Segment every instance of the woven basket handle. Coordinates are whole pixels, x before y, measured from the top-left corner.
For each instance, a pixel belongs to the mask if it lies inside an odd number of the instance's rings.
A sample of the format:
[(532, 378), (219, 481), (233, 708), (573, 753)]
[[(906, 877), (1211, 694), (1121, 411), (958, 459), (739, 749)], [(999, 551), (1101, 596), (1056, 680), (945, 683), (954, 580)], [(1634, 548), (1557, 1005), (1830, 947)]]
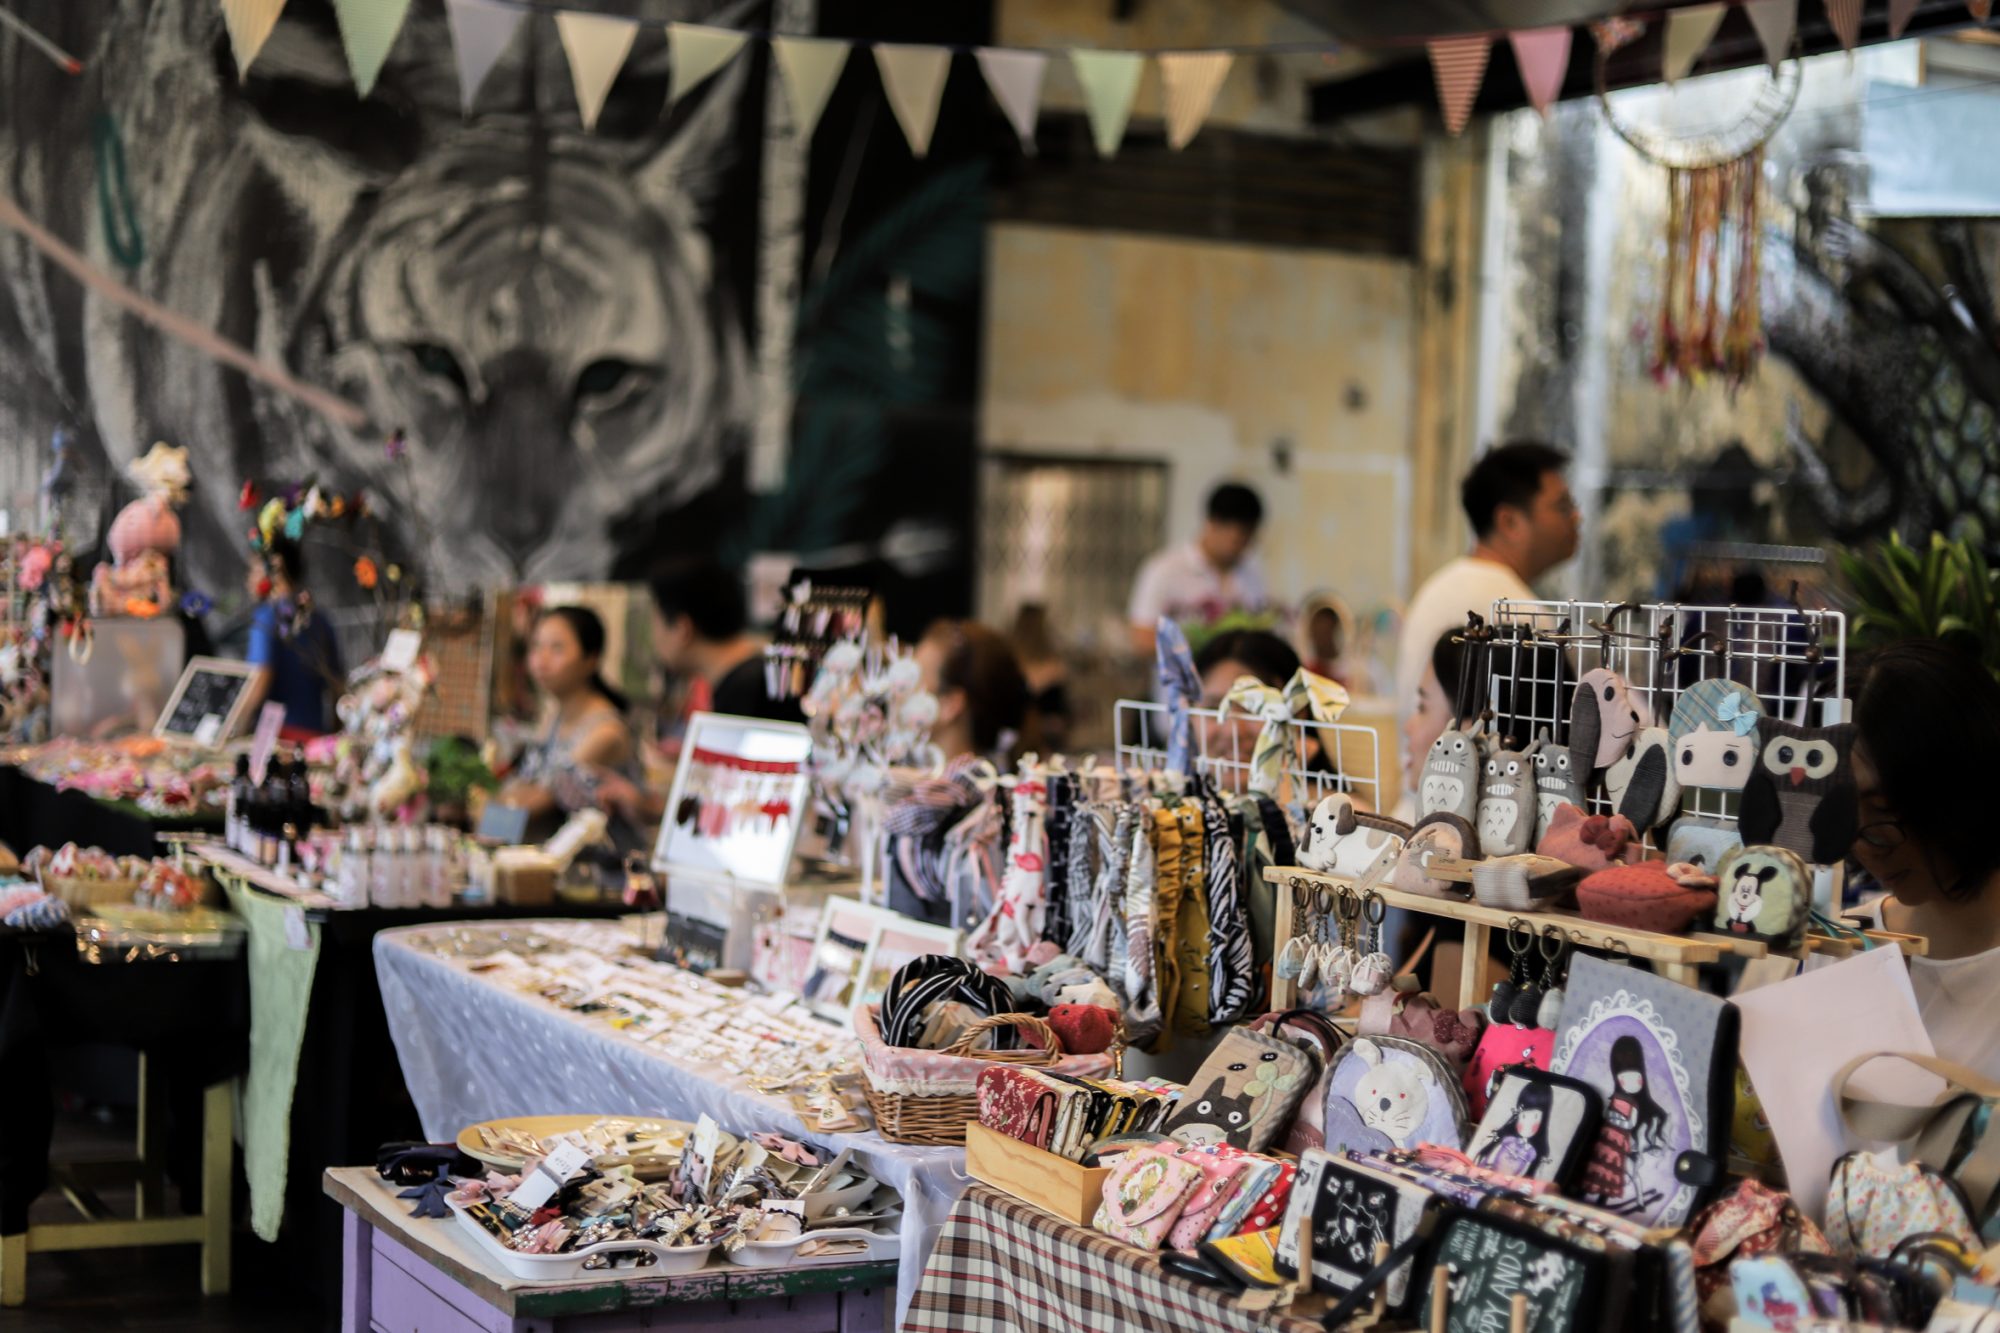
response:
[[(971, 1023), (952, 1044), (945, 1049), (945, 1054), (972, 1058), (992, 1058), (1012, 1063), (1038, 1067), (1052, 1065), (1066, 1057), (1060, 1038), (1044, 1020), (1031, 1014), (1013, 1013), (996, 1015)], [(986, 1032), (1009, 1026), (1017, 1027), (1024, 1032), (1042, 1038), (1043, 1049), (1039, 1052), (1030, 1051), (1000, 1052), (973, 1049), (973, 1043)]]

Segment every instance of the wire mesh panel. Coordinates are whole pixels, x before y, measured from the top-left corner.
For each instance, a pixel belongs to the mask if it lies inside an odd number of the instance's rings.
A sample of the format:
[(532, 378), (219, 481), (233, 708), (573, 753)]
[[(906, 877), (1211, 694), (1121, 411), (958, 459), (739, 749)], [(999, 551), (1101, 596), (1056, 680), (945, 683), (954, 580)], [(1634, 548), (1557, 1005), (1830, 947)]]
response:
[[(1295, 800), (1310, 806), (1329, 793), (1344, 791), (1369, 810), (1383, 811), (1379, 735), (1372, 727), (1294, 720), (1287, 724), (1288, 741), (1284, 780)], [(1190, 755), (1195, 770), (1226, 792), (1248, 792), (1255, 745), (1263, 725), (1259, 719), (1237, 711), (1224, 716), (1219, 710), (1190, 708)], [(1165, 770), (1170, 723), (1164, 704), (1126, 699), (1117, 702), (1117, 767), (1121, 773), (1132, 774)]]
[[(1570, 703), (1577, 679), (1600, 666), (1618, 672), (1653, 725), (1666, 726), (1682, 693), (1702, 679), (1728, 679), (1755, 691), (1767, 715), (1806, 725), (1829, 725), (1846, 719), (1846, 619), (1840, 612), (1786, 608), (1502, 600), (1492, 605), (1492, 644), (1484, 653), (1482, 704), (1495, 712), (1495, 729), (1524, 741), (1546, 734), (1557, 743), (1568, 744)], [(1734, 822), (1736, 793), (1691, 787), (1683, 792), (1681, 813)], [(1595, 810), (1610, 808), (1601, 793), (1592, 797)]]

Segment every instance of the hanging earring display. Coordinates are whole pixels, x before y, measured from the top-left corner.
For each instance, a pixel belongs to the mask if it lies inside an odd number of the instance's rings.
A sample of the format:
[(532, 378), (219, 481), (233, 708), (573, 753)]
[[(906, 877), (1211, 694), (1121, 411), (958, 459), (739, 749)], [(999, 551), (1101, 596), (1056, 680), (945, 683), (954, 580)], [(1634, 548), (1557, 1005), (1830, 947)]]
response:
[(1530, 983), (1530, 956), (1535, 946), (1535, 935), (1519, 917), (1509, 920), (1507, 941), (1512, 957), (1508, 978), (1496, 983), (1487, 1007), (1489, 1018), (1496, 1024), (1510, 1024), (1513, 1003), (1520, 991)]
[(1380, 994), (1387, 989), (1393, 979), (1394, 962), (1382, 947), (1382, 925), (1386, 915), (1386, 903), (1379, 894), (1370, 889), (1362, 897), (1362, 917), (1365, 929), (1361, 955), (1352, 970), (1349, 987), (1353, 994), (1364, 998)]

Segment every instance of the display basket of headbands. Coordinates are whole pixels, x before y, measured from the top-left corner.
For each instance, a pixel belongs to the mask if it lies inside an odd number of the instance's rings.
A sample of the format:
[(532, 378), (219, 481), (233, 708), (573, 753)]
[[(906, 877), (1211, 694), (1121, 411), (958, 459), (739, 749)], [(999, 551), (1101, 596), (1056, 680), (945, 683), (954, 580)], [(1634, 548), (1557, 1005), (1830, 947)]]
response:
[[(1097, 1078), (1111, 1074), (1118, 1055), (1117, 1048), (1098, 1055), (1066, 1055), (1060, 1039), (1044, 1020), (1029, 1014), (1005, 1013), (971, 1022), (951, 1045), (935, 1050), (889, 1046), (883, 1039), (876, 1005), (855, 1009), (855, 1027), (861, 1043), (864, 1096), (884, 1139), (905, 1144), (963, 1146), (968, 1122), (977, 1119), (977, 1080), (981, 1071), (996, 1063), (1045, 1068), (1076, 1077)], [(986, 1034), (1009, 1029), (1026, 1034), (1036, 1044), (1013, 1050), (975, 1049)]]

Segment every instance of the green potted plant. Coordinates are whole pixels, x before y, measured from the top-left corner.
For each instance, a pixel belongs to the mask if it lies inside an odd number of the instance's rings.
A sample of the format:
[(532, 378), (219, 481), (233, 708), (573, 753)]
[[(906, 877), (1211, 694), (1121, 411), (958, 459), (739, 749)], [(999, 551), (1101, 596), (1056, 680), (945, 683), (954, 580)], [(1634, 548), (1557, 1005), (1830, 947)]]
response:
[(444, 737), (433, 742), (426, 761), (428, 777), (427, 794), (435, 821), (463, 828), (470, 827), (470, 795), (475, 789), (491, 792), (499, 788), (498, 780), (481, 756), (479, 749), (468, 740), (460, 737)]
[(1901, 638), (1933, 637), (1949, 641), (1975, 655), (2000, 678), (2000, 577), (1978, 545), (1967, 539), (1949, 540), (1935, 531), (1926, 545), (1912, 546), (1896, 535), (1865, 549), (1841, 549), (1836, 561), (1849, 592), (1850, 640), (1856, 651), (1865, 652)]

